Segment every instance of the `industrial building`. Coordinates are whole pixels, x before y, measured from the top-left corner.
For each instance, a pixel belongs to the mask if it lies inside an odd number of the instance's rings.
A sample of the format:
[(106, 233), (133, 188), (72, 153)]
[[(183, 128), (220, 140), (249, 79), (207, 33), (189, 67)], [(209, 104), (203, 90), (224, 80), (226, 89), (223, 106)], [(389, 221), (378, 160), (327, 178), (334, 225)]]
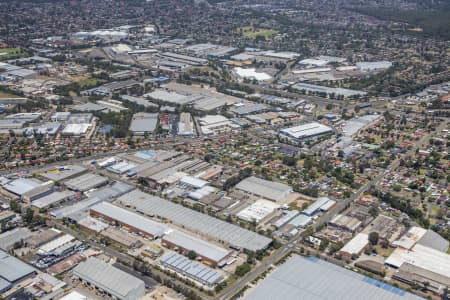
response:
[(339, 250), (338, 254), (339, 254), (347, 258), (352, 258), (353, 255), (360, 255), (366, 248), (369, 245), (368, 234), (364, 233), (359, 233), (353, 237), (348, 243), (344, 245), (344, 247)]
[(69, 166), (64, 166), (51, 170), (49, 170), (43, 173), (39, 174), (40, 176), (45, 178), (45, 179), (54, 181), (55, 182), (61, 182), (65, 180), (70, 179), (77, 176), (87, 172), (87, 168), (77, 165), (67, 165)]
[(344, 230), (351, 232), (355, 232), (356, 231), (362, 226), (362, 222), (356, 218), (354, 217), (349, 216), (340, 214), (337, 214), (332, 220), (328, 222), (328, 225), (331, 226)]
[(260, 199), (254, 203), (249, 206), (238, 212), (236, 216), (240, 219), (251, 223), (256, 222), (254, 223), (258, 224), (269, 216), (281, 206), (271, 201)]
[(48, 255), (52, 254), (55, 250), (75, 240), (75, 237), (69, 234), (65, 234), (61, 236), (44, 244), (40, 246), (37, 252), (37, 254), (45, 256)]
[(56, 191), (52, 193), (38, 199), (32, 202), (31, 205), (39, 209), (43, 209), (67, 200), (70, 199), (76, 195), (76, 193), (72, 191), (66, 190), (64, 191)]
[(240, 126), (231, 121), (227, 118), (221, 115), (208, 115), (197, 119), (201, 129), (201, 132), (205, 135), (215, 135), (225, 133), (240, 128)]
[(310, 123), (297, 126), (287, 128), (280, 130), (280, 136), (288, 139), (293, 142), (300, 142), (310, 140), (320, 136), (327, 135), (333, 133), (333, 129), (330, 127), (317, 122)]
[(292, 193), (293, 189), (289, 186), (285, 184), (266, 180), (251, 176), (243, 180), (236, 185), (236, 189), (270, 200), (275, 201), (280, 201), (291, 193)]
[(269, 105), (258, 103), (249, 102), (245, 102), (243, 103), (238, 103), (229, 109), (229, 111), (237, 116), (243, 116), (251, 114), (259, 113), (264, 112), (270, 109)]
[(321, 211), (326, 211), (334, 205), (337, 202), (326, 197), (320, 197), (312, 204), (302, 211), (302, 214), (309, 216), (312, 216), (316, 214)]
[(388, 284), (354, 272), (314, 257), (305, 258), (297, 255), (294, 255), (270, 274), (244, 297), (245, 300), (258, 300), (262, 299), (281, 300), (296, 300), (300, 299), (317, 300), (337, 299), (356, 300), (364, 299), (369, 300), (389, 299), (390, 300), (418, 300), (423, 298), (416, 296), (401, 289)]
[(129, 129), (133, 134), (138, 135), (143, 135), (147, 133), (152, 133), (156, 130), (158, 122), (158, 114), (156, 113), (150, 113), (141, 112), (134, 114), (131, 121)]
[(202, 262), (213, 267), (217, 265), (222, 261), (229, 257), (231, 251), (219, 246), (186, 233), (177, 230), (173, 230), (168, 233), (162, 238), (162, 245), (169, 248), (174, 249), (178, 251), (182, 251), (185, 255), (192, 251), (196, 253), (197, 257), (201, 258)]
[(11, 288), (13, 285), (18, 283), (25, 279), (37, 274), (37, 270), (27, 264), (3, 251), (0, 250), (0, 291), (5, 291)]
[(108, 183), (108, 179), (105, 177), (96, 174), (90, 173), (88, 173), (69, 180), (65, 182), (65, 185), (69, 188), (75, 191), (79, 191), (83, 192), (99, 187)]
[(167, 230), (166, 226), (160, 223), (156, 222), (137, 214), (109, 203), (107, 202), (102, 202), (90, 208), (90, 214), (91, 216), (103, 219), (109, 222), (116, 222), (130, 231), (134, 232), (143, 236), (147, 238), (152, 239), (157, 238), (163, 235)]
[(211, 268), (205, 266), (195, 261), (190, 260), (187, 258), (178, 254), (172, 252), (166, 254), (160, 259), (160, 263), (165, 267), (166, 267), (200, 283), (209, 287), (212, 287), (216, 284), (222, 281), (224, 277), (217, 271)]
[(151, 216), (157, 216), (171, 221), (174, 223), (209, 237), (238, 249), (245, 249), (251, 251), (263, 250), (271, 244), (271, 239), (240, 227), (185, 207), (171, 202), (155, 196), (150, 195), (138, 190), (135, 190), (120, 197), (118, 200), (125, 205), (131, 207), (144, 214)]
[(413, 248), (417, 244), (432, 248), (439, 251), (443, 252), (447, 252), (449, 247), (449, 242), (434, 231), (415, 226), (413, 226), (398, 240), (393, 242), (392, 245), (398, 247), (409, 250)]
[(184, 112), (180, 114), (180, 120), (178, 123), (178, 129), (177, 134), (181, 136), (195, 136), (195, 129), (191, 114), (189, 113)]
[(5, 251), (9, 251), (14, 248), (14, 245), (19, 242), (23, 242), (27, 239), (32, 236), (32, 233), (28, 228), (18, 227), (0, 234), (0, 249)]
[(37, 188), (43, 184), (44, 183), (35, 179), (21, 178), (17, 179), (9, 182), (2, 186), (4, 187), (2, 188), (9, 192), (20, 197), (26, 193), (33, 190), (33, 189)]
[(410, 250), (399, 247), (386, 259), (385, 264), (398, 269), (398, 272), (393, 274), (395, 279), (411, 284), (417, 284), (422, 285), (426, 283), (430, 285), (427, 287), (441, 294), (446, 287), (450, 286), (450, 255), (432, 248), (418, 244), (417, 244)]
[(123, 271), (122, 271), (111, 265), (106, 263), (99, 259), (91, 257), (73, 269), (73, 275), (81, 280), (81, 281), (93, 286), (110, 297), (122, 300), (137, 300), (145, 294), (145, 283), (141, 280)]
[(335, 88), (318, 85), (300, 82), (300, 83), (295, 84), (291, 87), (297, 90), (302, 91), (317, 93), (320, 93), (328, 95), (341, 96), (345, 98), (360, 96), (363, 96), (367, 94), (367, 93), (363, 91), (347, 89), (343, 88)]

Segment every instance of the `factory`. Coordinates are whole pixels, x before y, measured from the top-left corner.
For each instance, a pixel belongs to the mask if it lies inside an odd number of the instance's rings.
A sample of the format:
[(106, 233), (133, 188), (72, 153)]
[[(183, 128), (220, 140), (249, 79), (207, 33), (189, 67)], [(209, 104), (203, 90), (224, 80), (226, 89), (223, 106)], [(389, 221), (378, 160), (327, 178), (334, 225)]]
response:
[(201, 132), (205, 135), (216, 135), (228, 132), (234, 130), (241, 128), (239, 125), (231, 121), (225, 117), (221, 115), (206, 115), (208, 116), (198, 118), (199, 126), (200, 124)]
[(293, 88), (300, 91), (304, 91), (310, 93), (315, 93), (324, 94), (330, 96), (334, 95), (335, 96), (342, 96), (343, 98), (347, 98), (359, 96), (365, 96), (367, 93), (363, 91), (354, 90), (342, 88), (335, 88), (318, 85), (300, 82), (291, 86)]
[(387, 299), (394, 300), (418, 300), (423, 298), (421, 298), (391, 285), (351, 271), (341, 267), (314, 257), (305, 258), (297, 255), (294, 255), (281, 265), (246, 295), (243, 300), (258, 300), (262, 299), (283, 300), (313, 299), (316, 300), (335, 299), (358, 300), (362, 299), (371, 300)]
[(173, 223), (216, 240), (237, 249), (244, 249), (250, 251), (254, 251), (266, 249), (271, 243), (271, 239), (240, 227), (185, 207), (171, 202), (155, 196), (150, 195), (138, 190), (133, 191), (118, 198), (118, 201), (127, 206), (135, 209), (141, 213), (150, 216), (157, 216), (172, 221)]
[(167, 253), (160, 259), (160, 263), (165, 267), (170, 269), (176, 272), (208, 287), (212, 287), (223, 280), (225, 278), (219, 272), (202, 264), (175, 253)]
[(236, 216), (240, 219), (251, 223), (256, 222), (254, 223), (258, 224), (269, 216), (281, 206), (271, 201), (260, 199), (249, 206), (238, 212)]
[(326, 211), (330, 208), (335, 205), (336, 201), (330, 199), (326, 197), (320, 197), (312, 204), (302, 211), (302, 215), (303, 214), (307, 216), (313, 216), (318, 213), (322, 211)]
[(143, 135), (148, 133), (152, 133), (156, 130), (158, 122), (158, 114), (156, 113), (150, 113), (140, 112), (133, 115), (129, 129), (134, 135)]
[(20, 243), (32, 236), (32, 232), (27, 228), (24, 228), (18, 227), (0, 234), (0, 249), (5, 251), (9, 251), (13, 249), (16, 243)]
[(349, 259), (351, 259), (353, 255), (357, 255), (359, 256), (368, 246), (369, 245), (368, 234), (363, 233), (359, 233), (353, 237), (348, 243), (344, 245), (344, 247), (339, 250), (338, 254)]
[(217, 266), (221, 262), (227, 259), (231, 253), (231, 251), (191, 235), (177, 230), (173, 230), (168, 233), (162, 238), (162, 245), (168, 248), (184, 252), (182, 253), (186, 255), (193, 251), (197, 256), (197, 258), (201, 259), (203, 263), (212, 267)]
[(13, 256), (10, 255), (5, 252), (0, 250), (0, 292), (4, 292), (10, 289), (15, 285), (28, 278), (37, 274), (37, 270)]
[(234, 71), (238, 77), (242, 80), (245, 79), (254, 80), (258, 82), (267, 81), (271, 79), (273, 77), (266, 73), (262, 72), (258, 72), (253, 68), (246, 68), (236, 67), (235, 69), (234, 67)]
[(105, 177), (91, 173), (88, 173), (69, 180), (65, 182), (65, 186), (72, 190), (84, 192), (104, 185), (108, 183), (108, 179)]
[(283, 199), (291, 193), (292, 193), (293, 189), (289, 186), (285, 184), (266, 180), (252, 176), (243, 180), (237, 184), (235, 188), (244, 192), (264, 198), (270, 200), (277, 202)]
[(195, 129), (191, 114), (189, 113), (184, 112), (180, 114), (180, 120), (178, 123), (178, 127), (177, 134), (181, 136), (195, 136)]
[(102, 293), (114, 299), (127, 300), (137, 300), (145, 294), (145, 283), (141, 280), (123, 271), (122, 271), (111, 265), (106, 263), (99, 259), (91, 257), (79, 264), (73, 271), (73, 276), (79, 279), (83, 282), (93, 286)]
[(107, 202), (102, 202), (90, 208), (90, 214), (91, 216), (105, 220), (111, 223), (117, 223), (128, 230), (136, 233), (150, 239), (154, 239), (162, 236), (166, 232), (168, 228), (164, 225), (160, 223), (156, 222), (132, 212), (114, 205)]
[(287, 128), (280, 130), (280, 137), (285, 138), (295, 143), (299, 143), (299, 142), (311, 140), (320, 136), (328, 135), (334, 133), (332, 128), (317, 122), (313, 122), (311, 123), (305, 124), (297, 126)]

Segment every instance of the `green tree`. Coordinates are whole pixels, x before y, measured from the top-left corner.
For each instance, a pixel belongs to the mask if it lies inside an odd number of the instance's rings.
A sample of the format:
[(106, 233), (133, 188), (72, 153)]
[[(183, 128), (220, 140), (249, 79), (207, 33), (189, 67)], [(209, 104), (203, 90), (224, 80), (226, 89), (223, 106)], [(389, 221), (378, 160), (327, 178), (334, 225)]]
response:
[(378, 232), (372, 232), (370, 233), (368, 238), (370, 243), (375, 246), (376, 245), (378, 244), (379, 236)]

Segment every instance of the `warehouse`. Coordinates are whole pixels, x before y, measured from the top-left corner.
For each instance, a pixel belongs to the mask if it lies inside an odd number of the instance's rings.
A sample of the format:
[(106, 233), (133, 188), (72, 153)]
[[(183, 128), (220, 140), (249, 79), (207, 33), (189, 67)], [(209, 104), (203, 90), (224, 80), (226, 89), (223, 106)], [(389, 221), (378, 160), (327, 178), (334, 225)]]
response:
[(265, 198), (274, 201), (279, 201), (283, 199), (287, 196), (293, 191), (291, 187), (285, 184), (266, 180), (252, 176), (243, 180), (236, 185), (236, 189)]
[(320, 197), (312, 204), (302, 211), (302, 214), (309, 216), (313, 216), (321, 211), (326, 211), (337, 202), (326, 197)]
[(184, 105), (188, 104), (192, 102), (192, 100), (190, 97), (180, 94), (176, 92), (166, 90), (161, 88), (162, 89), (157, 89), (150, 93), (144, 94), (145, 97), (156, 100), (169, 103), (176, 105)]
[(31, 204), (35, 207), (39, 209), (43, 209), (59, 203), (67, 200), (70, 199), (76, 195), (76, 193), (68, 190), (64, 190), (66, 191), (57, 191), (33, 201)]
[(258, 224), (281, 206), (271, 201), (260, 199), (254, 203), (249, 206), (238, 212), (236, 216), (240, 219), (251, 223), (256, 222), (254, 223)]
[(235, 70), (234, 71), (240, 79), (246, 79), (255, 80), (259, 82), (262, 81), (266, 81), (272, 79), (272, 78), (273, 77), (266, 73), (262, 72), (258, 72), (253, 68), (245, 68), (237, 67), (233, 69)]
[(152, 133), (156, 130), (158, 122), (158, 114), (156, 113), (150, 113), (141, 112), (134, 114), (130, 124), (129, 130), (134, 134), (137, 135), (143, 135), (147, 133)]
[(208, 115), (197, 119), (201, 128), (201, 132), (206, 135), (215, 134), (219, 134), (228, 132), (232, 130), (240, 128), (240, 126), (234, 123), (227, 118), (221, 115)]
[(32, 232), (27, 228), (23, 228), (19, 227), (14, 229), (4, 232), (0, 234), (0, 249), (5, 251), (9, 251), (14, 248), (15, 244), (19, 242), (25, 241), (28, 238), (32, 236)]
[(43, 245), (38, 249), (37, 254), (42, 255), (49, 255), (58, 248), (67, 244), (71, 242), (75, 239), (73, 235), (67, 234), (65, 234)]
[(102, 202), (90, 208), (90, 215), (99, 218), (103, 219), (110, 222), (116, 222), (130, 231), (140, 234), (147, 238), (152, 239), (157, 238), (161, 236), (167, 231), (167, 227), (160, 223), (156, 222), (132, 212), (114, 205), (107, 202)]
[(218, 272), (195, 261), (190, 260), (187, 258), (178, 254), (171, 252), (173, 253), (168, 253), (163, 256), (160, 261), (162, 265), (207, 286), (211, 287), (223, 280), (223, 276)]
[(368, 238), (368, 234), (363, 233), (359, 233), (354, 237), (346, 244), (344, 246), (338, 253), (343, 256), (347, 258), (352, 258), (352, 255), (360, 255), (366, 248), (369, 244)]
[(37, 270), (32, 267), (18, 259), (0, 250), (0, 279), (8, 282), (11, 284), (15, 284), (31, 276), (37, 274)]
[(145, 283), (141, 280), (104, 262), (99, 259), (91, 257), (79, 264), (73, 271), (73, 275), (82, 281), (97, 288), (113, 298), (124, 300), (137, 300), (145, 294)]
[(153, 216), (155, 215), (171, 221), (176, 224), (180, 225), (206, 236), (210, 237), (220, 242), (229, 244), (231, 246), (238, 249), (245, 249), (250, 251), (254, 251), (266, 249), (272, 241), (271, 239), (240, 227), (185, 207), (160, 198), (155, 196), (150, 195), (138, 190), (135, 190), (122, 196), (118, 199), (121, 203), (134, 208), (138, 211), (147, 215)]
[(65, 185), (72, 190), (84, 192), (94, 188), (96, 188), (106, 184), (109, 180), (107, 178), (102, 176), (90, 173), (88, 173), (69, 180), (65, 182)]
[(316, 93), (320, 93), (328, 95), (341, 96), (345, 98), (359, 96), (363, 96), (367, 94), (367, 93), (363, 91), (355, 90), (340, 88), (335, 88), (305, 83), (297, 83), (291, 87), (297, 90)]
[[(398, 269), (397, 278), (410, 284), (417, 283), (423, 284), (425, 282), (429, 282), (429, 287), (437, 291), (441, 291), (446, 287), (450, 286), (450, 255), (446, 253), (418, 244), (417, 244), (410, 250), (398, 247), (386, 260), (384, 264)], [(411, 274), (415, 275), (411, 278)]]
[(187, 255), (190, 251), (194, 251), (198, 257), (202, 258), (202, 262), (210, 266), (214, 267), (222, 261), (226, 259), (232, 252), (214, 244), (177, 230), (173, 230), (165, 235), (162, 239), (162, 245), (169, 248), (177, 250), (182, 250), (183, 254)]
[(314, 257), (306, 258), (296, 255), (294, 255), (270, 274), (254, 289), (250, 291), (248, 295), (243, 298), (246, 300), (258, 300), (262, 299), (281, 300), (296, 300), (300, 299), (317, 300), (335, 299), (358, 300), (364, 299), (369, 300), (389, 299), (390, 300), (417, 300), (423, 299), (396, 287), (351, 271)]
[(362, 224), (362, 222), (356, 218), (354, 217), (349, 216), (340, 214), (337, 214), (332, 220), (328, 222), (328, 225), (331, 226), (344, 230), (351, 232), (354, 232), (359, 229)]
[(234, 105), (229, 111), (237, 116), (242, 116), (251, 114), (264, 112), (268, 110), (270, 108), (268, 105), (264, 104), (254, 103), (250, 102), (247, 102), (243, 103), (239, 103)]
[(327, 135), (333, 133), (333, 129), (332, 128), (317, 122), (313, 122), (311, 123), (305, 124), (293, 127), (283, 129), (280, 131), (280, 135), (289, 139), (295, 142), (299, 142), (312, 139), (320, 136)]
[(42, 182), (34, 179), (22, 178), (20, 178), (9, 182), (3, 186), (3, 190), (4, 189), (16, 195), (21, 196), (26, 193), (38, 187), (42, 184)]
[(178, 123), (178, 127), (177, 134), (181, 136), (195, 136), (195, 130), (194, 125), (191, 114), (190, 113), (182, 112), (180, 115), (180, 120)]
[(33, 201), (40, 198), (48, 195), (52, 193), (53, 191), (54, 182), (53, 181), (49, 181), (44, 183), (43, 183), (37, 187), (22, 194), (22, 200), (24, 200), (24, 202), (28, 204)]
[(87, 171), (87, 168), (77, 165), (70, 165), (66, 166), (62, 166), (58, 168), (51, 170), (49, 170), (39, 175), (41, 176), (48, 180), (51, 180), (55, 182), (61, 182), (68, 179), (75, 177), (84, 173)]
[(126, 232), (117, 229), (115, 228), (109, 227), (104, 230), (100, 232), (101, 235), (114, 241), (128, 248), (135, 248), (140, 247), (143, 245), (141, 241), (136, 237)]

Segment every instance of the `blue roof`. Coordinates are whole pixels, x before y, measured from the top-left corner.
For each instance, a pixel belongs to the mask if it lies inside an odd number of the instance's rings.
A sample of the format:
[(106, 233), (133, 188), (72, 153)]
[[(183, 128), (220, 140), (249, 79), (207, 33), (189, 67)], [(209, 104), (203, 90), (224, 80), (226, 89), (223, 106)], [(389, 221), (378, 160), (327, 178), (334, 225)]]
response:
[(0, 251), (0, 277), (9, 282), (13, 283), (36, 272), (37, 270), (27, 264), (3, 251)]

